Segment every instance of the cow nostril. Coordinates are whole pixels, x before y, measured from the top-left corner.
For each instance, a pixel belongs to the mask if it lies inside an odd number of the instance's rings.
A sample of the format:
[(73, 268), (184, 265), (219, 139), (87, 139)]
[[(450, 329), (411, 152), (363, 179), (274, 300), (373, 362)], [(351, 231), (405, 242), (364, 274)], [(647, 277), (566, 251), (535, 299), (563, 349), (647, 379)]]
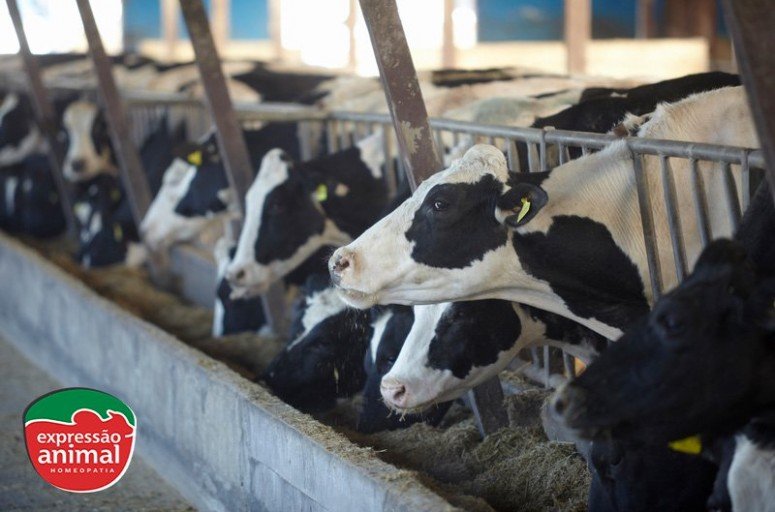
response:
[(350, 258), (345, 255), (340, 254), (336, 256), (333, 265), (333, 271), (336, 273), (340, 273), (346, 269), (350, 267)]
[(76, 159), (71, 162), (71, 166), (74, 172), (79, 172), (79, 173), (84, 171), (86, 167), (86, 164), (85, 160), (80, 159)]

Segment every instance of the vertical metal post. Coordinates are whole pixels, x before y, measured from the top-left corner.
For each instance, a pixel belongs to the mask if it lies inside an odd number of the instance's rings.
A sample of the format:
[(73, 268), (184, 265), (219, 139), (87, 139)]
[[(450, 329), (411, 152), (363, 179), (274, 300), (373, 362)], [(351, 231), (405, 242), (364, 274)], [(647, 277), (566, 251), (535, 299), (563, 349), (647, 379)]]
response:
[(656, 36), (655, 7), (654, 0), (637, 0), (636, 25), (636, 37), (640, 39), (652, 38)]
[(402, 161), (412, 188), (443, 167), (442, 161), (436, 149), (428, 120), (428, 116), (417, 76), (403, 29), (395, 0), (360, 0), (361, 9), (365, 18), (387, 99), (398, 141)]
[(282, 44), (282, 10), (281, 0), (268, 0), (268, 13), (269, 23), (268, 30), (276, 60), (281, 61), (284, 59), (284, 50)]
[(131, 135), (125, 109), (114, 80), (111, 64), (106, 55), (90, 4), (88, 0), (76, 0), (84, 28), (102, 99), (112, 141), (116, 151), (127, 196), (135, 223), (139, 226), (150, 204), (151, 195), (139, 155), (131, 140)]
[(456, 64), (456, 48), (454, 38), (454, 28), (453, 13), (455, 0), (444, 0), (443, 5), (444, 12), (443, 15), (443, 33), (441, 53), (441, 68), (454, 68)]
[(164, 42), (166, 55), (165, 58), (172, 62), (176, 56), (177, 42), (179, 38), (178, 23), (178, 18), (179, 12), (177, 0), (162, 0), (161, 8), (162, 28), (162, 34)]
[[(398, 141), (403, 167), (412, 190), (422, 181), (443, 168), (442, 160), (436, 149), (433, 134), (430, 128), (427, 112), (395, 0), (360, 0), (361, 9), (367, 25)], [(480, 432), (483, 436), (507, 425), (508, 418), (503, 405), (503, 393), (499, 379), (494, 377), (471, 391), (469, 396)]]
[(591, 38), (591, 23), (592, 11), (591, 0), (565, 0), (564, 17), (564, 33), (567, 57), (567, 71), (572, 74), (577, 73), (585, 73), (587, 60), (586, 56), (588, 43)]
[(67, 223), (68, 235), (75, 236), (76, 228), (72, 205), (67, 185), (62, 172), (62, 164), (64, 157), (64, 151), (57, 138), (57, 121), (56, 116), (41, 78), (40, 71), (36, 58), (31, 53), (16, 0), (7, 0), (8, 9), (19, 43), (20, 48), (19, 52), (24, 64), (28, 80), (28, 85), (32, 98), (38, 126), (41, 130), (49, 146), (47, 154), (52, 173), (60, 198), (60, 203)]
[[(246, 144), (229, 95), (219, 56), (213, 40), (204, 6), (201, 0), (180, 0), (180, 5), (194, 51), (199, 72), (204, 88), (207, 107), (216, 127), (216, 135), (228, 180), (238, 199), (239, 211), (245, 218), (245, 197), (253, 178), (252, 165)], [(280, 285), (275, 285), (262, 297), (265, 314), (271, 328), (277, 331), (282, 325), (284, 298)], [(239, 232), (241, 221), (233, 232)]]
[(775, 25), (775, 12), (769, 0), (723, 0), (723, 5), (725, 16), (735, 51), (738, 64), (747, 93), (749, 102), (767, 165), (767, 175), (770, 185), (770, 190), (775, 201), (775, 97), (772, 93), (775, 88), (775, 63), (771, 49), (775, 43), (775, 34), (772, 29)]

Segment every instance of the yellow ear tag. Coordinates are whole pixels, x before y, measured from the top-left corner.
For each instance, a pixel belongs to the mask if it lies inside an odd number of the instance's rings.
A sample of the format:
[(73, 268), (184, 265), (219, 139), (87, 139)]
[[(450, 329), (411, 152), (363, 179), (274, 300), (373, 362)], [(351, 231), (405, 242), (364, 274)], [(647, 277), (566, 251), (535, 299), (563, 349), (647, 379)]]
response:
[(191, 153), (187, 156), (187, 160), (193, 165), (198, 166), (200, 166), (202, 162), (202, 154), (201, 150), (198, 150)]
[(693, 455), (699, 455), (702, 450), (702, 443), (700, 437), (696, 435), (670, 442), (668, 445), (671, 450), (678, 452)]
[(521, 204), (522, 204), (521, 208), (518, 214), (517, 221), (518, 222), (522, 221), (529, 211), (531, 206), (531, 203), (527, 197), (523, 197), (521, 200)]
[(314, 195), (316, 202), (323, 202), (327, 200), (328, 196), (328, 187), (324, 184), (320, 184), (316, 189)]
[(114, 224), (113, 228), (114, 234), (114, 239), (118, 242), (122, 241), (123, 237), (123, 231), (120, 225), (118, 224)]

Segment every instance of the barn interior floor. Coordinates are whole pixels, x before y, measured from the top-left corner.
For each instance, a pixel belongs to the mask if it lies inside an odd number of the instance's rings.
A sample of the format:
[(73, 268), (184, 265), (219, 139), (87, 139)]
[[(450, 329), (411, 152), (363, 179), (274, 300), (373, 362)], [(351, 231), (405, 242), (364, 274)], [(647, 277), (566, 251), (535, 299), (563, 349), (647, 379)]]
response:
[(27, 457), (22, 430), (21, 416), (26, 406), (34, 399), (61, 386), (31, 363), (6, 341), (0, 338), (0, 373), (2, 380), (0, 387), (0, 511), (41, 511), (56, 510), (79, 511), (112, 511), (127, 510), (148, 512), (155, 511), (191, 511), (196, 510), (186, 502), (175, 489), (164, 482), (159, 475), (136, 455), (122, 479), (112, 487), (104, 491), (88, 494), (73, 494), (58, 490), (45, 482), (36, 474)]

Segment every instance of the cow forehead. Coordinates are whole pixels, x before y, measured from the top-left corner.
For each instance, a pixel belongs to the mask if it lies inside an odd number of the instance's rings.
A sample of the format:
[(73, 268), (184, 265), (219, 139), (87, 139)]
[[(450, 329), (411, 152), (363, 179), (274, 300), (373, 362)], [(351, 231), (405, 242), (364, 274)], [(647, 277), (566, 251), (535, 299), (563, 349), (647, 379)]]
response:
[(479, 144), (474, 146), (467, 151), (462, 158), (456, 161), (447, 169), (435, 174), (423, 182), (412, 197), (422, 200), (433, 187), (442, 184), (474, 184), (480, 182), (483, 176), (490, 175), (505, 184), (508, 179), (508, 167), (503, 153), (495, 147), (490, 145)]
[(427, 353), (431, 341), (435, 335), (436, 329), (440, 322), (445, 312), (451, 307), (453, 303), (438, 303), (440, 304), (418, 305), (413, 307), (415, 318), (414, 323), (407, 338), (405, 346), (410, 346), (416, 350), (420, 349)]
[(269, 151), (262, 160), (258, 174), (253, 184), (248, 191), (247, 200), (250, 202), (262, 201), (255, 206), (262, 206), (264, 197), (270, 192), (278, 186), (288, 180), (289, 174), (290, 163), (284, 159), (284, 152), (280, 149), (275, 148)]
[(92, 124), (97, 113), (97, 108), (94, 104), (86, 102), (79, 101), (71, 104), (67, 109), (64, 118), (65, 125), (69, 128), (76, 130), (90, 130)]
[(370, 347), (372, 363), (376, 363), (379, 348), (388, 323), (393, 315), (393, 311), (387, 307), (372, 323), (373, 332)]

